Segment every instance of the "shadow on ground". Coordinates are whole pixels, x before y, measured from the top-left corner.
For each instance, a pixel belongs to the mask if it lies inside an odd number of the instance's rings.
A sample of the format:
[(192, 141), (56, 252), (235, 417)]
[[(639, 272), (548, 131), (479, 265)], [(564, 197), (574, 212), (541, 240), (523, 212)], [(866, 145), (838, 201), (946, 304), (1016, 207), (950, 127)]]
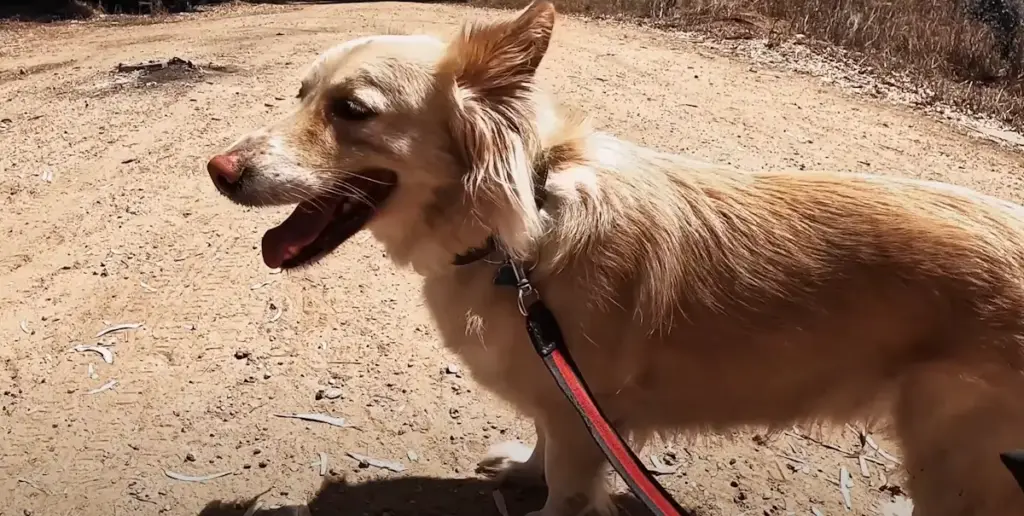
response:
[[(499, 516), (493, 492), (497, 487), (495, 483), (479, 479), (447, 479), (427, 477), (403, 477), (351, 484), (342, 479), (327, 479), (312, 500), (305, 506), (294, 506), (254, 511), (253, 516), (359, 516), (368, 515), (411, 516)], [(510, 515), (517, 516), (538, 509), (544, 505), (544, 489), (522, 489), (502, 486), (500, 490)], [(216, 500), (207, 504), (198, 516), (244, 516), (255, 500), (228, 501)], [(616, 500), (622, 515), (647, 516), (652, 514), (634, 498), (620, 495)]]

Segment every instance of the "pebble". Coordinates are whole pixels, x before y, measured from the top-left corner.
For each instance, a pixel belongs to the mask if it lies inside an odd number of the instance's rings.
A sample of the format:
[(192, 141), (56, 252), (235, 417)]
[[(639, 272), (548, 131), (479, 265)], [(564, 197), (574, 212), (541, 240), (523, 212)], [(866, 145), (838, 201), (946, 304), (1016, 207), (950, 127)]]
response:
[(341, 389), (332, 387), (331, 388), (323, 389), (318, 390), (315, 395), (315, 400), (329, 399), (333, 400), (342, 397), (343, 393)]
[(241, 349), (235, 351), (234, 356), (235, 358), (240, 360), (249, 358), (251, 356), (251, 352), (247, 350)]
[(194, 454), (190, 452), (188, 453), (187, 453), (185, 457), (185, 461), (190, 462), (195, 462), (196, 458)]

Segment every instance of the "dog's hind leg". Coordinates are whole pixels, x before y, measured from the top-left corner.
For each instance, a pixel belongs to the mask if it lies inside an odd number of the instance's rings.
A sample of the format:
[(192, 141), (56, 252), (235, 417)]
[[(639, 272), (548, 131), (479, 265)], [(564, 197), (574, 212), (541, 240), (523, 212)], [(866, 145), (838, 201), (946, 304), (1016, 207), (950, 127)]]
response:
[(914, 516), (1024, 516), (1024, 494), (1000, 459), (1000, 453), (1024, 446), (1024, 374), (1005, 363), (973, 365), (950, 361), (923, 365), (905, 377), (900, 384), (895, 414), (895, 427), (906, 455), (905, 464), (909, 477), (908, 486), (915, 505)]

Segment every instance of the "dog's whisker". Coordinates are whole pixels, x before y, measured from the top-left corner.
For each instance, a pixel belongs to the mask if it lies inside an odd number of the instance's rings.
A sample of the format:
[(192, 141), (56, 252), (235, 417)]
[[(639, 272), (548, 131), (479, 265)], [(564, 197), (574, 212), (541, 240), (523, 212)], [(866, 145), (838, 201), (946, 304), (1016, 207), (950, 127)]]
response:
[(382, 185), (386, 185), (390, 186), (390, 183), (366, 175), (361, 173), (348, 171), (340, 169), (321, 168), (317, 169), (312, 169), (312, 172), (317, 173), (344, 174), (345, 176), (358, 178), (365, 181)]

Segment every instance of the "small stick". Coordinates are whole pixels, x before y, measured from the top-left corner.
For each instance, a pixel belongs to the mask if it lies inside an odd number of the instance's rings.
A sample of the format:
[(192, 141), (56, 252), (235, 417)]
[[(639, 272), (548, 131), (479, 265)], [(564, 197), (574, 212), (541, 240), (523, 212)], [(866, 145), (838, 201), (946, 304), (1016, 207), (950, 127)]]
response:
[(878, 444), (868, 435), (866, 438), (866, 443), (872, 448), (880, 455), (884, 458), (887, 459), (896, 464), (901, 464), (900, 460), (888, 453), (884, 450), (880, 448)]
[(110, 349), (104, 347), (80, 345), (72, 348), (73, 351), (81, 353), (84, 352), (94, 352), (100, 355), (105, 363), (112, 364), (114, 360), (113, 353)]
[(261, 508), (263, 504), (262, 500), (257, 499), (245, 512), (242, 516), (254, 516), (257, 511)]
[(346, 427), (345, 420), (341, 418), (338, 418), (321, 414), (274, 414), (276, 417), (283, 418), (297, 419), (312, 422), (318, 422), (327, 424), (338, 427)]
[(871, 474), (867, 464), (867, 461), (864, 455), (859, 455), (859, 461), (860, 469), (863, 477), (870, 478)]
[(95, 338), (99, 338), (107, 334), (117, 332), (129, 330), (133, 330), (142, 327), (142, 323), (127, 323), (125, 324), (120, 324), (108, 327), (102, 330), (96, 334)]
[(319, 452), (319, 472), (320, 476), (325, 476), (328, 472), (328, 458), (327, 454), (323, 452)]
[(780, 456), (788, 460), (801, 464), (807, 464), (805, 463), (807, 462), (802, 459), (788, 455), (784, 454), (780, 454)]
[(49, 491), (41, 487), (35, 483), (27, 479), (21, 478), (16, 479), (19, 483), (23, 483), (42, 492), (47, 495), (53, 495)]
[(840, 477), (839, 486), (842, 497), (847, 510), (852, 510), (852, 504), (851, 495), (849, 487), (849, 483), (851, 482), (850, 476), (848, 471), (845, 467), (841, 467), (840, 472)]
[(785, 470), (785, 468), (781, 461), (777, 459), (775, 459), (775, 463), (781, 476), (783, 480), (788, 480), (788, 476)]
[(199, 483), (227, 476), (233, 474), (230, 472), (223, 472), (202, 476), (191, 476), (167, 470), (163, 471), (167, 477), (180, 481), (191, 482), (199, 482)]
[(855, 455), (844, 449), (838, 446), (832, 445), (818, 440), (812, 437), (793, 432), (788, 431), (785, 433), (799, 438), (804, 439), (829, 449), (839, 452), (843, 453), (851, 457)]
[(95, 389), (86, 392), (87, 395), (91, 395), (100, 393), (110, 389), (117, 385), (118, 381), (116, 380), (110, 380), (101, 386)]
[(347, 455), (352, 458), (363, 464), (389, 470), (395, 472), (401, 472), (406, 470), (405, 466), (397, 462), (383, 460), (351, 452), (347, 452)]
[(498, 511), (501, 516), (510, 516), (504, 499), (502, 494), (497, 490), (495, 490), (491, 493)]

